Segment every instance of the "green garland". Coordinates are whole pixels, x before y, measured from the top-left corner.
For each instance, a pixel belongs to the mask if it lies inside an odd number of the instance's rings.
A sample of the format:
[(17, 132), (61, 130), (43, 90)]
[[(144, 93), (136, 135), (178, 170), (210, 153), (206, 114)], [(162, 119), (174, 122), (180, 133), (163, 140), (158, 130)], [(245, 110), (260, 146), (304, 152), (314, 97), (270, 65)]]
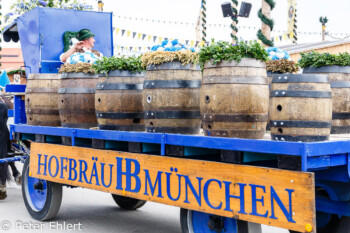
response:
[[(266, 17), (262, 12), (262, 7), (258, 12), (258, 16), (264, 24), (268, 25), (272, 31), (274, 25), (274, 21), (273, 20)], [(261, 30), (259, 30), (257, 34), (258, 39), (260, 39), (265, 45), (269, 46), (273, 46), (273, 41), (269, 39), (264, 36)], [(272, 11), (276, 4), (274, 1), (274, 0), (264, 0), (271, 8)]]
[(232, 21), (231, 26), (230, 26), (232, 30), (231, 35), (232, 40), (236, 42), (237, 44), (238, 40), (238, 39), (236, 35), (234, 35), (233, 31), (238, 32), (238, 28), (234, 25), (234, 22), (237, 26), (238, 22), (237, 17), (238, 17), (238, 13), (236, 8), (237, 7), (238, 3), (238, 1), (236, 0), (231, 0), (232, 2), (232, 6), (237, 6), (235, 7), (232, 7), (233, 12), (236, 17), (231, 17)]
[(202, 41), (206, 42), (206, 35), (207, 37), (206, 31), (207, 27), (206, 26), (206, 1), (204, 0), (202, 0), (202, 22), (203, 20), (202, 25)]
[(295, 13), (293, 14), (295, 14), (294, 18), (293, 33), (293, 43), (297, 43), (297, 38), (298, 40), (297, 35), (297, 30), (296, 32), (297, 28), (297, 21), (296, 16), (297, 18), (297, 11), (295, 8)]
[(264, 44), (268, 46), (273, 47), (274, 45), (272, 41), (267, 39), (263, 34), (260, 28), (257, 34), (257, 36), (263, 43)]

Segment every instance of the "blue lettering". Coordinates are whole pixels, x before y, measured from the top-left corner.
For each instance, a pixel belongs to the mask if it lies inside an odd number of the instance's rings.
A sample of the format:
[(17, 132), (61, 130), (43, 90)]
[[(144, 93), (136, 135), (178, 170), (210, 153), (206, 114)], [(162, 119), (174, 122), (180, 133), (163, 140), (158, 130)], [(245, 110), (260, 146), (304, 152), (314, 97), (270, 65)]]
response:
[(66, 157), (62, 157), (60, 158), (61, 162), (61, 173), (60, 178), (64, 179), (63, 172), (64, 170), (67, 171), (67, 165), (64, 165), (64, 161), (65, 159), (67, 163), (67, 158)]
[(47, 169), (47, 155), (44, 155), (44, 163), (39, 162), (41, 161), (41, 156), (43, 155), (39, 154), (38, 155), (38, 170), (37, 174), (41, 174), (40, 171), (40, 166), (43, 166), (44, 167), (44, 171), (43, 175), (47, 175), (46, 171)]
[(217, 206), (216, 207), (212, 205), (210, 201), (209, 202), (208, 192), (209, 186), (211, 182), (215, 182), (219, 184), (220, 190), (221, 188), (221, 181), (220, 181), (216, 179), (211, 179), (207, 181), (204, 186), (203, 193), (204, 199), (208, 206), (214, 209), (221, 209), (222, 205), (222, 202)]
[[(126, 179), (126, 186), (125, 191), (128, 191), (136, 193), (140, 191), (141, 185), (141, 181), (138, 175), (140, 171), (140, 165), (138, 161), (133, 159), (129, 159), (127, 158), (125, 159), (126, 163), (126, 170), (124, 173), (122, 170), (122, 162), (123, 158), (116, 157), (117, 163), (117, 184), (116, 189), (123, 190), (122, 183), (122, 175), (125, 175)], [(131, 189), (131, 182), (132, 176), (135, 180), (136, 185), (134, 189)], [(131, 173), (132, 162), (134, 164), (135, 168), (133, 173)]]
[(167, 191), (167, 197), (168, 195), (169, 199), (173, 201), (177, 201), (180, 197), (181, 193), (181, 179), (182, 175), (177, 174), (178, 180), (178, 189), (177, 187), (178, 192), (178, 196), (175, 198), (174, 199), (171, 195), (171, 190), (170, 177), (172, 173), (167, 173), (166, 171), (165, 175), (166, 174)]
[[(48, 167), (49, 173), (51, 177), (56, 177), (59, 171), (59, 162), (56, 156), (51, 156), (48, 163)], [(56, 165), (56, 170), (54, 174), (51, 173), (51, 165), (52, 159), (55, 159)]]
[[(152, 196), (154, 196), (155, 189), (158, 183), (158, 193), (157, 197), (163, 198), (162, 194), (161, 181), (161, 176), (163, 172), (158, 171), (156, 179), (154, 185), (152, 185), (152, 182), (150, 177), (149, 172), (148, 170), (144, 169), (145, 173), (145, 191), (144, 195), (149, 195), (147, 190), (148, 190), (148, 185), (151, 191)], [(149, 185), (146, 184), (150, 183), (149, 184)]]
[(93, 167), (92, 169), (89, 183), (92, 183), (92, 178), (95, 177), (96, 183), (95, 181), (95, 185), (100, 186), (98, 175), (96, 164), (96, 162), (93, 163)]
[(274, 208), (274, 200), (275, 200), (281, 209), (283, 213), (289, 222), (295, 223), (294, 219), (293, 221), (292, 210), (292, 193), (295, 191), (290, 189), (284, 189), (288, 192), (289, 198), (289, 213), (286, 208), (283, 204), (273, 187), (271, 185), (271, 214), (270, 218), (274, 219), (278, 219), (275, 217)]
[(185, 203), (191, 203), (188, 200), (188, 188), (189, 186), (192, 192), (192, 193), (196, 199), (200, 207), (201, 205), (201, 180), (204, 178), (196, 177), (198, 181), (198, 192), (196, 192), (196, 191), (190, 180), (188, 176), (184, 176), (185, 180), (185, 186), (186, 198), (184, 202)]
[[(77, 163), (75, 160), (76, 159), (69, 159), (69, 176), (68, 180), (72, 180), (73, 181), (77, 179), (77, 173), (76, 169)], [(72, 178), (72, 172), (74, 172), (74, 178)], [(74, 161), (74, 166), (73, 164)]]
[(263, 198), (258, 199), (256, 196), (256, 190), (257, 188), (261, 188), (265, 194), (265, 186), (257, 185), (250, 184), (252, 192), (252, 213), (251, 211), (250, 215), (260, 216), (258, 217), (265, 217), (265, 219), (268, 215), (268, 211), (265, 212), (265, 214), (258, 214), (257, 211), (257, 202), (261, 202), (263, 207), (264, 205), (264, 196), (261, 197)]
[(112, 169), (114, 165), (113, 164), (109, 164), (110, 170), (110, 177), (109, 184), (107, 185), (105, 184), (104, 179), (104, 167), (105, 163), (101, 163), (101, 181), (103, 186), (107, 188), (111, 186), (112, 178)]
[(230, 186), (231, 182), (225, 181), (222, 182), (225, 184), (225, 191), (226, 207), (224, 210), (228, 211), (233, 212), (231, 208), (230, 207), (230, 198), (235, 198), (240, 199), (240, 211), (237, 213), (246, 214), (247, 214), (245, 211), (245, 199), (244, 192), (246, 184), (241, 183), (237, 183), (239, 186), (240, 190), (240, 194), (239, 196), (235, 196), (230, 194)]
[[(79, 181), (77, 182), (83, 182), (83, 179), (82, 178), (84, 177), (85, 182), (89, 184), (92, 184), (89, 182), (88, 181), (86, 174), (87, 169), (87, 165), (86, 161), (82, 160), (79, 160), (80, 169), (79, 176)], [(83, 166), (84, 164), (84, 168)]]

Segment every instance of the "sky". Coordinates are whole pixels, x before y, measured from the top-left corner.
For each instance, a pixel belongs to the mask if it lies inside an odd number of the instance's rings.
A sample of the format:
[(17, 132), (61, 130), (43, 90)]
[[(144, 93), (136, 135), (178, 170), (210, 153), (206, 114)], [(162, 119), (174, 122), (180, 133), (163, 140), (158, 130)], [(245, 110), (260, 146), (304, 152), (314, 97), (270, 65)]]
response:
[[(104, 11), (113, 12), (114, 16), (113, 27), (150, 35), (188, 40), (195, 40), (195, 27), (201, 4), (201, 0), (178, 0), (174, 1), (164, 0), (103, 0), (104, 4)], [(350, 33), (349, 19), (350, 5), (350, 0), (297, 0), (298, 39), (298, 43), (316, 42), (321, 40), (321, 24), (319, 21), (320, 16), (326, 16), (330, 20), (327, 24), (327, 31), (337, 38), (343, 38)], [(221, 4), (228, 0), (206, 0), (207, 4), (207, 39), (223, 40), (230, 41), (230, 30), (231, 19), (222, 17)], [(239, 27), (238, 38), (245, 40), (255, 40), (257, 30), (262, 26), (257, 14), (263, 0), (244, 0), (252, 4), (252, 10), (249, 18), (239, 18)], [(287, 29), (287, 0), (276, 0), (276, 6), (271, 13), (273, 19), (275, 24), (272, 36), (276, 36), (283, 35)], [(152, 41), (135, 39), (124, 37), (119, 34), (114, 36), (114, 41), (116, 46), (150, 46), (156, 43)], [(1, 2), (2, 6), (2, 15), (7, 14), (9, 7), (15, 0), (7, 0)], [(284, 45), (290, 43), (290, 41), (278, 41), (276, 45)], [(19, 46), (19, 44), (13, 45), (3, 43), (2, 47)], [(97, 7), (96, 0), (87, 0), (90, 2)], [(333, 40), (335, 39), (327, 36), (326, 40)]]

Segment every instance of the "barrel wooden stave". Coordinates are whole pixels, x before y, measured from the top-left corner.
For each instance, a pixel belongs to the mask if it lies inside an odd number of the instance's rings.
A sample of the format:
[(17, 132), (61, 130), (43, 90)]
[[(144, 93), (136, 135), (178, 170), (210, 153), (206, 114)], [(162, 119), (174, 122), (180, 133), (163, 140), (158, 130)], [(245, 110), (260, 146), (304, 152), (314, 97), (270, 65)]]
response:
[[(100, 78), (101, 80), (98, 85), (95, 96), (95, 103), (97, 120), (100, 129), (111, 129), (129, 131), (144, 131), (145, 129), (143, 117), (142, 100), (142, 92), (143, 88), (144, 74), (137, 73), (136, 76), (133, 74), (128, 72), (127, 76), (111, 76)], [(136, 85), (127, 90), (117, 89), (122, 87), (116, 86), (111, 90), (102, 89), (101, 85), (110, 85), (125, 85)], [(99, 115), (102, 113), (106, 113), (110, 114), (109, 116), (105, 115)], [(117, 116), (118, 113), (125, 114), (125, 116)], [(114, 117), (119, 119), (111, 119)]]
[[(190, 134), (199, 134), (201, 121), (200, 116), (199, 98), (200, 92), (201, 72), (198, 66), (195, 67), (191, 64), (183, 66), (178, 62), (173, 62), (171, 63), (166, 63), (158, 66), (148, 67), (145, 78), (143, 94), (143, 108), (145, 119), (144, 120), (147, 132), (177, 133)], [(163, 83), (165, 86), (154, 87)], [(168, 85), (174, 85), (177, 87), (171, 87)]]
[(266, 72), (265, 63), (252, 59), (244, 59), (239, 63), (234, 61), (230, 62), (222, 62), (215, 65), (208, 63), (204, 66), (200, 103), (203, 122), (203, 128), (205, 135), (212, 136), (233, 137), (259, 139), (264, 137), (268, 116), (267, 118), (269, 99), (268, 81)]
[[(303, 69), (303, 73), (308, 74), (319, 74), (328, 75), (331, 83), (332, 98), (333, 112), (332, 125), (331, 134), (345, 134), (350, 133), (350, 98), (349, 100), (350, 92), (350, 67), (329, 66), (324, 67), (311, 67)], [(348, 87), (333, 87), (334, 83), (339, 85), (339, 82), (347, 83)]]
[(58, 74), (29, 74), (28, 80), (26, 88), (25, 99), (26, 108), (27, 124), (29, 125), (52, 126), (60, 126), (61, 124), (59, 116), (58, 105), (57, 101), (58, 99), (58, 93), (57, 93), (60, 81)]
[(62, 73), (61, 78), (59, 89), (59, 99), (58, 104), (61, 122), (63, 127), (79, 128), (89, 128), (97, 126), (97, 122), (95, 112), (95, 91), (98, 80), (98, 76), (89, 74), (79, 73)]
[[(313, 83), (312, 80), (315, 75), (288, 75), (278, 76), (278, 75), (273, 78), (286, 77), (288, 78), (293, 77), (307, 77), (311, 81), (305, 82), (298, 82), (298, 79), (294, 82), (277, 83), (272, 80), (271, 90), (271, 98), (269, 116), (270, 120), (271, 138), (274, 140), (299, 141), (320, 141), (329, 139), (331, 122), (332, 110), (331, 90), (327, 77), (323, 75), (325, 82)], [(277, 92), (281, 93), (282, 91), (287, 92), (320, 93), (327, 93), (330, 95), (326, 98), (306, 97), (278, 97), (272, 96), (272, 94)]]

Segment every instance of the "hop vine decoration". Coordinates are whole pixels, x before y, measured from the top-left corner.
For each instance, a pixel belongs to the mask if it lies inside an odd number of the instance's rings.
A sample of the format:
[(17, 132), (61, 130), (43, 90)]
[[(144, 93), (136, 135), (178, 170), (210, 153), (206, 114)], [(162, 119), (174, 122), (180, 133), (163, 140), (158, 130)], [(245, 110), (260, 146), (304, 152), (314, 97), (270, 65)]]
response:
[(238, 31), (238, 28), (236, 26), (238, 23), (237, 16), (238, 12), (237, 14), (237, 8), (236, 10), (238, 3), (238, 1), (236, 0), (232, 0), (232, 9), (235, 17), (231, 17), (232, 21), (231, 26), (230, 26), (232, 30), (231, 35), (232, 41), (236, 43), (237, 43), (238, 39), (236, 35)]
[(206, 42), (206, 35), (207, 37), (206, 31), (207, 27), (206, 26), (207, 21), (206, 20), (206, 0), (202, 0), (202, 41)]
[[(271, 31), (273, 30), (274, 22), (273, 20), (268, 18), (267, 16), (262, 13), (262, 7), (258, 12), (258, 17), (260, 18), (263, 23), (269, 26)], [(259, 39), (266, 45), (271, 47), (274, 45), (272, 40), (271, 40), (264, 35), (261, 29), (260, 29), (257, 34), (258, 39)], [(272, 11), (275, 6), (275, 2), (272, 0), (262, 0), (265, 1), (270, 7)]]

